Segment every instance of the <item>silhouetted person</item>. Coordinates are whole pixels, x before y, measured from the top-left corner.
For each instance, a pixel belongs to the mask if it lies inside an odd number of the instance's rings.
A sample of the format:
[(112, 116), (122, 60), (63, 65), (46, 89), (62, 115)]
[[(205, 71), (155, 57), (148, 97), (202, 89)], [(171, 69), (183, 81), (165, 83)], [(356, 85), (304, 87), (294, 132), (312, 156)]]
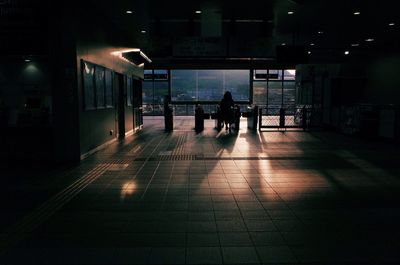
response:
[(225, 128), (226, 130), (231, 129), (231, 124), (233, 123), (234, 119), (234, 102), (232, 98), (232, 94), (228, 91), (226, 91), (220, 103), (220, 107), (222, 119), (225, 124)]

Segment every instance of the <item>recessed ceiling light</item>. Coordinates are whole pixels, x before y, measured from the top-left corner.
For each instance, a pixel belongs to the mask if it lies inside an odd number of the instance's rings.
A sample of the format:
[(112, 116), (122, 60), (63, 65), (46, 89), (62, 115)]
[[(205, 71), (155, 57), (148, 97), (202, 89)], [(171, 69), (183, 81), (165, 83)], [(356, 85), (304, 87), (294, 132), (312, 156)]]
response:
[(390, 26), (394, 26), (395, 24), (396, 23), (392, 22), (388, 24)]
[(344, 53), (345, 55), (349, 55), (350, 52), (349, 51), (345, 51)]
[(201, 14), (203, 12), (200, 10), (196, 10), (195, 13), (197, 14)]
[(283, 46), (284, 46), (287, 44), (285, 43), (280, 44)]
[(373, 42), (375, 40), (373, 38), (369, 38), (364, 40), (367, 42)]
[(29, 59), (25, 59), (25, 62), (31, 62), (31, 60)]
[(352, 14), (356, 15), (360, 15), (362, 13), (360, 11), (356, 11)]
[(360, 45), (357, 43), (352, 43), (351, 46), (354, 47), (358, 47)]
[(308, 51), (308, 54), (311, 54), (311, 51)]
[(294, 14), (294, 12), (292, 11), (288, 11), (289, 16), (290, 15)]
[(318, 31), (318, 34), (323, 34), (325, 32), (321, 31)]
[(141, 33), (145, 34), (146, 32), (146, 30), (141, 30)]
[(314, 46), (315, 44), (314, 43), (310, 43), (310, 46)]
[(127, 10), (126, 13), (128, 14), (132, 14), (134, 12), (130, 10)]

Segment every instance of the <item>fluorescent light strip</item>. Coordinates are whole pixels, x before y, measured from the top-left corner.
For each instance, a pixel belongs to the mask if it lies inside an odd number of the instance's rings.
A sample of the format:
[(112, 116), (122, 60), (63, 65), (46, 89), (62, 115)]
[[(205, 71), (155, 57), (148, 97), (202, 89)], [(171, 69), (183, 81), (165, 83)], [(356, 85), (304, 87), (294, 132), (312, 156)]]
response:
[(137, 48), (132, 48), (134, 49), (128, 49), (119, 51), (115, 51), (111, 53), (111, 54), (120, 58), (125, 61), (130, 63), (136, 65), (122, 56), (123, 53), (134, 52), (139, 52), (142, 57), (149, 63), (150, 63), (153, 61), (145, 55), (141, 50)]

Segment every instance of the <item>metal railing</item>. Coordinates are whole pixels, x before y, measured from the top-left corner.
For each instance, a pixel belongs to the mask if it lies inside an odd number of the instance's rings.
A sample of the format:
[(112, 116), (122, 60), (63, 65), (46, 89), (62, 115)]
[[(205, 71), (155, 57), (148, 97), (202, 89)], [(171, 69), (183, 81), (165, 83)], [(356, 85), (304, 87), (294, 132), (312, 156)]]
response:
[[(203, 109), (205, 114), (209, 114), (216, 113), (219, 103), (199, 102), (182, 103), (178, 102), (173, 102), (170, 104), (173, 109), (173, 116), (194, 116), (195, 114), (196, 105), (199, 104)], [(163, 116), (164, 112), (163, 105), (161, 104), (143, 104), (143, 116)], [(243, 112), (247, 111), (248, 103), (239, 102), (240, 111)]]
[(295, 107), (282, 108), (272, 107), (267, 107), (259, 108), (259, 129), (266, 128), (298, 128), (307, 129), (313, 126), (317, 126), (320, 124), (322, 115), (321, 116), (321, 112), (308, 106), (299, 106)]

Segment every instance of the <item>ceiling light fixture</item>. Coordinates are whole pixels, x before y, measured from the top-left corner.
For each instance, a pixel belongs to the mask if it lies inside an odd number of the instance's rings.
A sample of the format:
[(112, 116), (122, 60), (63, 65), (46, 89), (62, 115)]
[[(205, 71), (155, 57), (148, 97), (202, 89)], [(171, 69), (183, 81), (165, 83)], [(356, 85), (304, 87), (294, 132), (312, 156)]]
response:
[(368, 42), (373, 42), (375, 40), (373, 38), (369, 38), (364, 41)]
[(195, 13), (197, 14), (201, 14), (203, 12), (200, 10), (196, 10)]
[(134, 49), (129, 49), (119, 50), (111, 52), (111, 54), (127, 62), (137, 66), (141, 66), (144, 63), (150, 63), (153, 61), (147, 57), (141, 50), (137, 48), (132, 48)]
[(314, 46), (315, 44), (314, 43), (310, 43), (310, 46)]
[(294, 14), (294, 12), (292, 11), (288, 11), (289, 16), (290, 15)]
[(144, 34), (146, 33), (146, 30), (141, 30), (141, 33)]
[(284, 46), (287, 44), (285, 43), (280, 44), (283, 46)]
[(395, 24), (396, 23), (392, 22), (388, 24), (390, 26), (394, 26)]
[(311, 54), (311, 51), (308, 51), (308, 54)]
[(30, 59), (26, 59), (23, 61), (27, 62), (31, 62), (31, 60)]
[(126, 13), (128, 14), (132, 14), (134, 12), (130, 10), (127, 10)]
[(356, 11), (352, 14), (356, 15), (360, 15), (362, 13), (360, 11)]
[(318, 34), (323, 34), (325, 32), (321, 31), (318, 31)]
[(349, 55), (350, 52), (349, 51), (345, 51), (344, 53), (345, 55)]
[(352, 43), (351, 46), (354, 47), (358, 47), (360, 45), (357, 43)]

